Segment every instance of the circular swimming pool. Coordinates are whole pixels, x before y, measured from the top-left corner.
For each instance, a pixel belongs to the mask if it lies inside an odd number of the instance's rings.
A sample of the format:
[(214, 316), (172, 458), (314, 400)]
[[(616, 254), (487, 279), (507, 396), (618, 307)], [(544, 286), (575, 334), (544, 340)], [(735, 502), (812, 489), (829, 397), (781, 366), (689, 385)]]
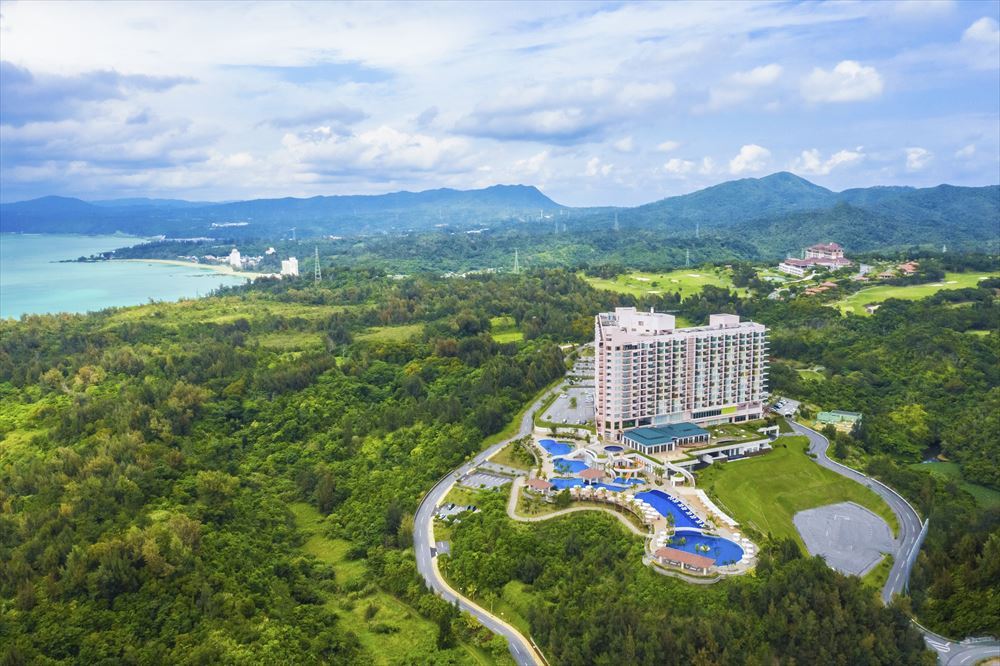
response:
[(625, 449), (621, 446), (615, 445), (609, 445), (604, 447), (605, 452), (621, 452)]
[(678, 529), (671, 540), (666, 544), (670, 547), (714, 559), (717, 566), (739, 562), (744, 554), (743, 549), (733, 541), (720, 537), (706, 535), (693, 530)]

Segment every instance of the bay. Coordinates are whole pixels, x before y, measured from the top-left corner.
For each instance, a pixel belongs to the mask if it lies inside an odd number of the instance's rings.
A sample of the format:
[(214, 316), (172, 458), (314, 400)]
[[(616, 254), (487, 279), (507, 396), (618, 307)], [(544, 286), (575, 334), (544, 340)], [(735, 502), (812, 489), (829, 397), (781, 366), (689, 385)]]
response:
[(57, 263), (137, 243), (144, 239), (118, 235), (104, 236), (6, 234), (0, 234), (0, 318), (17, 318), (24, 314), (66, 313), (82, 313), (114, 306), (136, 305), (156, 301), (169, 301), (206, 295), (220, 286), (243, 284), (247, 277), (220, 273), (209, 268), (140, 262), (122, 261), (87, 263)]

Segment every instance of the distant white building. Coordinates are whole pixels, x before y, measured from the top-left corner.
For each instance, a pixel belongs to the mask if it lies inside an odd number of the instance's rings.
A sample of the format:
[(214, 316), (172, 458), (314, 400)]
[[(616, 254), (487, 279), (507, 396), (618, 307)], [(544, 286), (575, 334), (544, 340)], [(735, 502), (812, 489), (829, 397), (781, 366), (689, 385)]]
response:
[(240, 253), (235, 247), (231, 252), (228, 258), (228, 262), (232, 267), (237, 269), (242, 268), (242, 261)]
[(299, 271), (298, 262), (296, 257), (289, 257), (289, 259), (281, 261), (281, 269), (280, 274), (284, 276), (299, 276)]
[(270, 247), (266, 250), (265, 255), (270, 255), (275, 253), (275, 248), (271, 247)]

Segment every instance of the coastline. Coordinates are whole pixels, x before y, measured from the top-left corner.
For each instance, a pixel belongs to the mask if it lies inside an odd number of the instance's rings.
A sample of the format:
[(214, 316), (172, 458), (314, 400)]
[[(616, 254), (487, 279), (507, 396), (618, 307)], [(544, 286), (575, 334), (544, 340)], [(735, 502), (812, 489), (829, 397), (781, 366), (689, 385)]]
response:
[(133, 258), (129, 259), (111, 259), (106, 261), (115, 262), (129, 262), (152, 263), (210, 270), (222, 274), (240, 277), (245, 277), (249, 280), (271, 275), (266, 273), (250, 272), (243, 271), (237, 272), (229, 264), (204, 264), (191, 262), (180, 260), (156, 259), (144, 259)]

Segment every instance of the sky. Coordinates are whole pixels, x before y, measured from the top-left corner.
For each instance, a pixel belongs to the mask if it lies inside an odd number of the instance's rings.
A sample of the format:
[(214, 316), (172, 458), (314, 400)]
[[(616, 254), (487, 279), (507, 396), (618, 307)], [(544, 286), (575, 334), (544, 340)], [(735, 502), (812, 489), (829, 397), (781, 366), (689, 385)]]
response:
[(140, 196), (210, 200), (367, 193), (518, 183), (537, 186), (559, 203), (575, 206), (640, 204), (730, 180), (787, 170), (834, 190), (875, 185), (983, 185), (1000, 183), (1000, 1), (906, 1), (901, 2), (433, 3), (0, 2), (0, 200), (7, 202), (54, 194), (90, 200)]

